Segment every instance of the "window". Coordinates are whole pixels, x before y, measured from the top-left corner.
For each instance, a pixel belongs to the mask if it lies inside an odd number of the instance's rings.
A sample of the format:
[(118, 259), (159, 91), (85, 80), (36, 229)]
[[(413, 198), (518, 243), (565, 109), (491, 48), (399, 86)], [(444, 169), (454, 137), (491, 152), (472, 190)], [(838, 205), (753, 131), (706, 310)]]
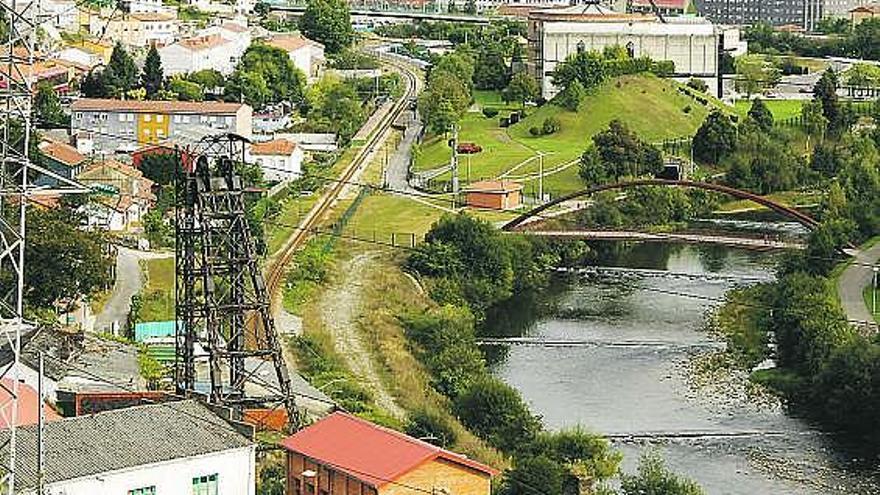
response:
[(181, 121), (181, 116), (179, 115), (174, 115), (173, 118), (173, 122), (176, 123), (180, 123)]
[(145, 114), (144, 117), (144, 122), (151, 122), (151, 119), (152, 115), (150, 114)]
[(156, 486), (148, 486), (130, 490), (128, 491), (128, 495), (156, 495)]
[(218, 484), (218, 474), (214, 474), (210, 475), (192, 478), (192, 495), (219, 495)]
[(156, 115), (156, 122), (159, 123), (163, 122), (163, 115)]
[(120, 113), (119, 115), (118, 113), (118, 118), (119, 122), (125, 122), (126, 120), (126, 114), (122, 113)]
[(185, 115), (181, 118), (183, 119), (183, 123), (190, 123), (190, 117), (189, 115)]

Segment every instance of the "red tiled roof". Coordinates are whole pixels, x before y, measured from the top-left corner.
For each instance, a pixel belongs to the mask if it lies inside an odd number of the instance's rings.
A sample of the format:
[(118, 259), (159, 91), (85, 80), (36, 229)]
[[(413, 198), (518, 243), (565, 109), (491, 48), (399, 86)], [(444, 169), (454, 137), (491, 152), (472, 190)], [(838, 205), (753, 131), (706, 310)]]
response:
[(281, 155), (288, 156), (292, 154), (296, 147), (295, 143), (289, 140), (281, 138), (265, 142), (251, 144), (250, 151), (252, 155)]
[(497, 470), (468, 458), (342, 412), (335, 413), (285, 439), (280, 443), (286, 449), (303, 455), (317, 462), (333, 467), (377, 488), (392, 482), (423, 463), (437, 459), (457, 464), (488, 476), (499, 474)]
[(69, 166), (75, 166), (85, 161), (87, 157), (78, 152), (76, 148), (65, 143), (47, 140), (42, 142), (38, 146), (39, 150), (45, 155), (57, 161)]
[(214, 48), (232, 42), (227, 40), (217, 33), (212, 35), (195, 37), (180, 40), (178, 44), (183, 47), (192, 51), (199, 51)]
[[(39, 411), (38, 406), (39, 400), (37, 392), (31, 387), (25, 384), (20, 382), (18, 388), (18, 415), (16, 425), (19, 426), (30, 425), (38, 423), (38, 417)], [(10, 399), (11, 395), (7, 390), (12, 390), (14, 383), (12, 379), (3, 377), (0, 389), (0, 403), (5, 403)], [(49, 406), (43, 403), (44, 413), (44, 418), (48, 421), (54, 421), (62, 418)], [(11, 424), (0, 416), (0, 429), (6, 429)], [(9, 413), (11, 419), (11, 411)]]
[(276, 47), (288, 52), (297, 50), (308, 45), (323, 46), (318, 43), (298, 35), (280, 35), (269, 39), (266, 43), (270, 46)]
[(160, 101), (119, 100), (115, 99), (102, 99), (83, 98), (75, 100), (71, 107), (73, 112), (82, 111), (91, 111), (106, 112), (110, 111), (140, 113), (138, 112), (171, 114), (176, 113), (203, 114), (235, 114), (244, 105), (239, 103), (230, 103), (210, 101), (206, 102)]
[(852, 13), (855, 12), (876, 14), (880, 14), (880, 3), (874, 3), (872, 4), (862, 5), (854, 8), (848, 11)]
[(469, 184), (466, 188), (466, 192), (478, 192), (503, 193), (522, 190), (524, 186), (520, 183), (513, 181), (480, 181)]

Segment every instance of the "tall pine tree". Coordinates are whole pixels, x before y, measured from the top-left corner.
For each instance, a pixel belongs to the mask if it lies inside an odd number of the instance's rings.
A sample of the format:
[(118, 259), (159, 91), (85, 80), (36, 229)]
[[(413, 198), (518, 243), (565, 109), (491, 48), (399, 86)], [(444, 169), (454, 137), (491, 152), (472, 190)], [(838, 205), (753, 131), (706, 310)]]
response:
[(125, 49), (120, 42), (117, 42), (112, 52), (110, 60), (107, 67), (103, 72), (104, 80), (105, 84), (113, 95), (117, 97), (124, 96), (126, 92), (137, 87), (138, 81), (138, 72), (137, 67), (132, 57)]
[(164, 77), (161, 59), (155, 45), (151, 45), (146, 57), (142, 75), (141, 81), (146, 93), (147, 99), (153, 99), (156, 95), (163, 87), (163, 81)]

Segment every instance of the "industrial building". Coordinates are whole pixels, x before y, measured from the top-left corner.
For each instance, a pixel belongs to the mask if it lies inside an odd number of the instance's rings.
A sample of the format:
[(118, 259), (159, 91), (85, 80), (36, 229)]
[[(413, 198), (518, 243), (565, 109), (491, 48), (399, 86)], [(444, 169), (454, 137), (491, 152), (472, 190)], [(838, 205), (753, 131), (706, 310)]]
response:
[(712, 21), (718, 23), (734, 25), (750, 25), (760, 23), (767, 23), (774, 26), (791, 26), (806, 31), (813, 31), (821, 19), (825, 17), (847, 17), (852, 9), (866, 4), (867, 0), (772, 0), (768, 2), (760, 0), (698, 0), (696, 4), (698, 12)]
[(653, 14), (631, 13), (622, 13), (595, 3), (588, 3), (565, 8), (531, 11), (528, 18), (529, 70), (540, 83), (543, 98), (552, 98), (558, 91), (551, 81), (554, 69), (569, 56), (580, 51), (602, 51), (605, 47), (616, 45), (623, 47), (634, 57), (648, 57), (657, 61), (670, 61), (674, 63), (676, 77), (683, 78), (696, 77), (710, 80), (717, 77), (719, 44), (721, 30), (705, 19), (697, 17), (676, 17), (662, 18)]

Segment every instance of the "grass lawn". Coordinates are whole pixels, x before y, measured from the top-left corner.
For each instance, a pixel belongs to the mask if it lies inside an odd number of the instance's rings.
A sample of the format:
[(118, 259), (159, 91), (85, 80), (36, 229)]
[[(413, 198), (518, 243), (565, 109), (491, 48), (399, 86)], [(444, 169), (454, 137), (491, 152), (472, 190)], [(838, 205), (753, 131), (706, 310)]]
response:
[(306, 215), (317, 201), (318, 197), (318, 192), (309, 196), (287, 197), (281, 201), (281, 210), (276, 218), (266, 225), (267, 252), (271, 255), (277, 253), (284, 245), (293, 233), (304, 215)]
[(146, 284), (141, 294), (142, 298), (142, 307), (139, 313), (139, 321), (162, 321), (174, 319), (175, 309), (174, 289), (175, 279), (175, 273), (174, 258), (163, 258), (141, 261), (141, 265), (146, 277)]
[[(802, 106), (806, 100), (783, 100), (763, 99), (764, 102), (775, 119), (780, 120), (797, 117), (800, 115)], [(735, 104), (736, 113), (741, 117), (745, 117), (751, 107), (752, 102), (748, 100), (738, 100)]]
[[(481, 113), (469, 112), (462, 118), (459, 139), (463, 142), (475, 142), (484, 148), (483, 153), (471, 157), (471, 180), (497, 176), (518, 166), (512, 176), (538, 172), (539, 167), (538, 152), (545, 153), (544, 166), (546, 171), (577, 159), (589, 143), (590, 137), (605, 128), (612, 119), (622, 120), (648, 141), (656, 141), (693, 134), (710, 110), (689, 97), (678, 93), (675, 83), (648, 75), (622, 76), (606, 83), (584, 101), (578, 112), (570, 112), (552, 104), (528, 109), (528, 117), (516, 125), (506, 129), (499, 127), (498, 121), (505, 111), (495, 118), (487, 119)], [(414, 166), (415, 170), (431, 169), (447, 163), (451, 152), (443, 135), (426, 138), (420, 147)], [(545, 178), (545, 191), (557, 195), (577, 190), (583, 186), (577, 175), (577, 167), (573, 166)], [(531, 127), (540, 126), (550, 115), (560, 120), (562, 129), (553, 135), (536, 137), (528, 133)], [(497, 93), (477, 92), (475, 98), (478, 103), (502, 103)], [(467, 163), (465, 158), (460, 165), (461, 176), (466, 179)], [(538, 180), (527, 180), (528, 187)]]

